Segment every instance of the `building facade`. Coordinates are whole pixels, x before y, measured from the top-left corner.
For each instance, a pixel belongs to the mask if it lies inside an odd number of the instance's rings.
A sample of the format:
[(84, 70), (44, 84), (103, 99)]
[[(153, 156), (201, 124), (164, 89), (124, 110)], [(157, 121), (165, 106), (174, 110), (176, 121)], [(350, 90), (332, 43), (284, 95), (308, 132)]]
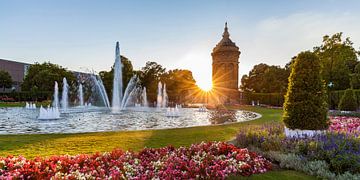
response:
[(239, 49), (234, 42), (230, 39), (230, 35), (228, 31), (227, 23), (225, 23), (224, 33), (223, 33), (221, 41), (216, 45), (211, 54), (212, 56), (212, 76), (213, 90), (216, 101), (215, 103), (220, 104), (235, 104), (239, 103), (240, 95), (238, 87), (239, 81), (238, 75), (239, 67), (239, 61), (240, 53)]
[[(13, 84), (12, 88), (6, 89), (4, 90), (7, 91), (7, 92), (15, 90), (16, 91), (20, 91), (21, 89), (21, 87), (20, 86), (24, 79), (29, 67), (30, 67), (30, 64), (19, 62), (1, 59), (0, 60), (0, 70), (6, 71), (10, 74), (12, 78)], [(4, 91), (2, 90), (4, 89), (0, 88), (0, 92)]]

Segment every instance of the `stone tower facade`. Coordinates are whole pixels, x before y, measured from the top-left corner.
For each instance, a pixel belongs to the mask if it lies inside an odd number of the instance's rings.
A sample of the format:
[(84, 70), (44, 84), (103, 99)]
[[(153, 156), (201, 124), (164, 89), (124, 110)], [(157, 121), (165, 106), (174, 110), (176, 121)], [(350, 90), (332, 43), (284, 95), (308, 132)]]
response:
[(238, 88), (238, 84), (239, 78), (238, 79), (239, 63), (239, 59), (240, 53), (239, 49), (234, 42), (230, 39), (230, 35), (228, 31), (227, 23), (225, 23), (224, 33), (223, 33), (221, 41), (217, 44), (213, 50), (212, 54), (212, 79), (214, 94), (216, 97), (217, 104), (235, 104), (239, 103), (239, 96), (240, 96)]

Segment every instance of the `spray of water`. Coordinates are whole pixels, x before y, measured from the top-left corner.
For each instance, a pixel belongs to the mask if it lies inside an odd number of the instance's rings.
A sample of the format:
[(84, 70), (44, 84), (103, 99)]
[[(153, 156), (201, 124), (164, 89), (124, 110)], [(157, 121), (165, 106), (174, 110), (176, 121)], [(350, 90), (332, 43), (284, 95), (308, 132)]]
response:
[(109, 108), (110, 107), (110, 103), (104, 86), (102, 81), (101, 78), (93, 74), (91, 76), (92, 81), (95, 83), (96, 88), (99, 92), (105, 106)]
[(122, 66), (120, 54), (119, 42), (116, 43), (115, 56), (114, 77), (113, 82), (112, 107), (112, 111), (115, 112), (119, 112), (121, 109), (122, 104), (123, 100), (122, 89), (123, 89), (122, 74)]
[(145, 86), (142, 91), (141, 98), (143, 107), (149, 107), (147, 99), (147, 95), (146, 88)]
[(64, 76), (63, 81), (62, 97), (61, 104), (61, 106), (63, 110), (67, 110), (68, 108), (68, 86), (69, 88), (67, 81), (67, 80)]
[(80, 105), (79, 103), (80, 106), (84, 106), (84, 102), (83, 91), (83, 87), (81, 83), (80, 83), (78, 91), (78, 97), (79, 101)]
[(58, 85), (57, 81), (55, 81), (54, 90), (53, 99), (52, 106), (56, 108), (59, 108), (59, 102), (58, 89)]

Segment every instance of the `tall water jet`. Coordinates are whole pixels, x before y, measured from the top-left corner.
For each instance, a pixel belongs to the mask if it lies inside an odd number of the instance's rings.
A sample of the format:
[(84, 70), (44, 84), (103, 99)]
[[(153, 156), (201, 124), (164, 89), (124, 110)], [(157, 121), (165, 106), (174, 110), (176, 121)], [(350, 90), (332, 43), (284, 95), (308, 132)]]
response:
[(162, 107), (165, 108), (167, 107), (168, 96), (166, 90), (166, 84), (165, 82), (163, 86), (162, 101)]
[(68, 86), (69, 88), (67, 81), (65, 77), (63, 79), (63, 83), (62, 96), (61, 105), (62, 109), (67, 110), (68, 108)]
[(56, 108), (60, 107), (59, 106), (59, 102), (58, 89), (58, 84), (56, 80), (55, 83), (54, 88), (53, 101), (52, 106)]
[(84, 102), (83, 91), (83, 87), (81, 83), (80, 83), (78, 91), (78, 97), (79, 101), (80, 105), (79, 103), (80, 106), (84, 106)]
[(161, 108), (162, 104), (162, 84), (159, 80), (158, 84), (157, 97), (157, 108)]
[(143, 107), (150, 107), (148, 105), (147, 96), (146, 87), (144, 87), (142, 91), (141, 98)]
[(117, 112), (121, 110), (121, 103), (123, 98), (122, 93), (123, 86), (122, 83), (122, 66), (120, 54), (119, 42), (116, 42), (115, 57), (114, 76), (113, 82), (112, 101), (112, 110), (113, 112)]
[(135, 88), (137, 84), (137, 77), (135, 74), (130, 80), (125, 90), (125, 92), (121, 102), (120, 108), (116, 110), (121, 110), (126, 108), (124, 107), (126, 107), (128, 103), (129, 97), (133, 97), (131, 96), (133, 95), (135, 90), (137, 89)]
[(102, 81), (100, 77), (94, 74), (92, 74), (91, 77), (92, 81), (94, 82), (96, 87), (99, 92), (105, 106), (109, 108), (110, 107), (110, 103), (108, 98), (107, 93), (104, 86)]

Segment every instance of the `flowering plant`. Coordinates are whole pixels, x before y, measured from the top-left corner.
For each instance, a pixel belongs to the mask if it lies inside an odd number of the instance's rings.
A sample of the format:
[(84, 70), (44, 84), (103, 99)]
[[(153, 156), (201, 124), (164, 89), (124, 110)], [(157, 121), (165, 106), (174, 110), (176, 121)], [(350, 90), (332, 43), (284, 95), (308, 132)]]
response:
[(331, 118), (330, 116), (331, 122), (329, 129), (331, 131), (341, 132), (353, 134), (356, 136), (359, 136), (360, 134), (360, 119), (359, 117), (355, 117), (337, 116), (332, 116)]
[(238, 148), (233, 145), (221, 142), (210, 142), (206, 143), (195, 144), (189, 147), (185, 147), (175, 148), (170, 146), (156, 149), (146, 148), (138, 153), (118, 150), (102, 154), (98, 153), (91, 155), (80, 154), (75, 156), (53, 156), (47, 159), (41, 158), (36, 158), (33, 160), (29, 160), (23, 157), (16, 157), (10, 156), (0, 158), (0, 179), (100, 179), (179, 179), (201, 179), (208, 178), (223, 179), (230, 175), (239, 175), (248, 176), (257, 173), (263, 173), (271, 169), (271, 163), (264, 158), (256, 154), (245, 149)]
[(360, 173), (360, 140), (358, 134), (359, 133), (354, 126), (343, 126), (343, 129), (330, 129), (326, 133), (313, 136), (307, 136), (303, 138), (291, 137), (286, 137), (284, 134), (284, 126), (279, 123), (274, 124), (270, 124), (259, 126), (249, 127), (241, 129), (237, 137), (236, 142), (239, 147), (255, 147), (265, 152), (272, 151), (276, 151), (287, 154), (295, 154), (307, 160), (322, 160), (329, 164), (330, 170), (337, 173), (343, 173), (347, 171), (353, 173)]

